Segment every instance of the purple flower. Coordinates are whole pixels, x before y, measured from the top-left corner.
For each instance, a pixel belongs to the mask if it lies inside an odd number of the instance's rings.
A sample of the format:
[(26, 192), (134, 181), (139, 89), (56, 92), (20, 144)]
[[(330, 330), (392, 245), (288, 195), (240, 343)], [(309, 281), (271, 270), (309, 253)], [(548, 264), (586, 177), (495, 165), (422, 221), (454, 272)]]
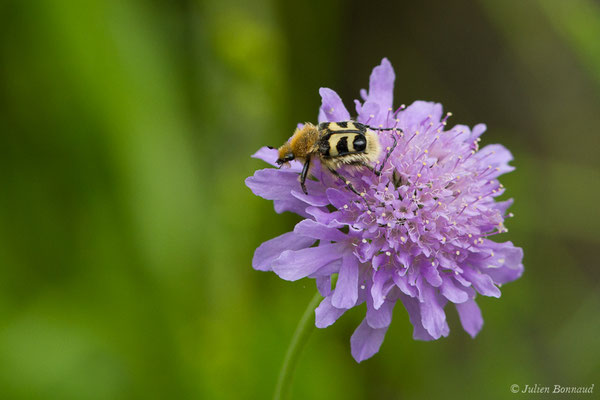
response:
[[(394, 112), (392, 107), (394, 72), (388, 60), (384, 59), (371, 73), (369, 91), (361, 91), (362, 102), (355, 100), (357, 121), (375, 127), (400, 129), (378, 131), (382, 149), (392, 147), (394, 134), (397, 144), (384, 166), (381, 177), (366, 168), (341, 168), (341, 172), (362, 195), (354, 194), (345, 184), (321, 167), (318, 161), (310, 168), (315, 180), (307, 180), (308, 195), (302, 192), (298, 179), (302, 166), (298, 161), (291, 162), (290, 168), (270, 168), (259, 170), (245, 182), (256, 195), (274, 202), (276, 212), (290, 211), (305, 217), (293, 230), (259, 245), (252, 260), (256, 270), (273, 271), (282, 278), (291, 281), (307, 277), (314, 278), (318, 289), (324, 298), (315, 311), (317, 327), (323, 328), (332, 324), (348, 309), (366, 303), (366, 316), (351, 337), (351, 353), (359, 363), (378, 352), (391, 321), (393, 308), (400, 301), (404, 306), (414, 327), (413, 338), (421, 340), (433, 340), (449, 334), (444, 308), (448, 302), (454, 303), (464, 330), (474, 337), (483, 325), (481, 312), (475, 301), (476, 295), (500, 297), (499, 286), (521, 277), (523, 251), (509, 242), (500, 243), (490, 240), (491, 236), (505, 232), (504, 219), (512, 200), (497, 202), (494, 198), (502, 194), (504, 189), (497, 179), (500, 175), (515, 169), (507, 164), (513, 159), (511, 153), (501, 145), (488, 145), (479, 149), (480, 136), (487, 128), (481, 123), (472, 129), (461, 124), (446, 130), (449, 113), (443, 116), (441, 104), (419, 101)], [(322, 88), (319, 122), (349, 121), (350, 116), (339, 96), (330, 89)], [(278, 150), (263, 148), (253, 155), (275, 166)], [(382, 151), (379, 165), (384, 161), (386, 151)], [(332, 289), (334, 274), (338, 279)]]

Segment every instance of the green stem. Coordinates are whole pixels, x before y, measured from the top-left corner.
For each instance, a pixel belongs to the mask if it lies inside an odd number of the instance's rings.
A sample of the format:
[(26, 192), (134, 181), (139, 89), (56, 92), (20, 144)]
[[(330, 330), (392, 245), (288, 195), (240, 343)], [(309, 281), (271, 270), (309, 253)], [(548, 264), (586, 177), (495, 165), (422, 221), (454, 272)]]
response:
[(299, 322), (287, 351), (282, 368), (280, 372), (274, 395), (274, 400), (281, 400), (286, 398), (289, 393), (294, 371), (300, 355), (312, 332), (315, 326), (311, 316), (322, 298), (318, 291), (311, 300)]

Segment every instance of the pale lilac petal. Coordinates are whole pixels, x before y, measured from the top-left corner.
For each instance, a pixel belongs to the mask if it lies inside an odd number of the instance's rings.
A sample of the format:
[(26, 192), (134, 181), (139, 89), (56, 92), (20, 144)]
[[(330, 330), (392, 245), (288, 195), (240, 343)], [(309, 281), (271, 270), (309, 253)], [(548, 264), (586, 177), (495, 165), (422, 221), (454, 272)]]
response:
[(320, 88), (319, 93), (322, 99), (322, 103), (319, 114), (319, 122), (332, 122), (347, 121), (351, 119), (349, 114), (340, 97), (336, 92), (328, 88)]
[[(260, 159), (266, 162), (275, 167), (279, 167), (275, 162), (278, 157), (278, 153), (277, 149), (264, 146), (255, 153), (250, 157)], [(292, 160), (288, 165), (288, 170), (294, 172), (300, 172), (302, 168), (302, 164), (296, 160)]]
[(272, 269), (277, 275), (283, 279), (293, 281), (303, 278), (315, 272), (320, 268), (341, 257), (345, 244), (327, 244), (316, 247), (306, 248), (301, 250), (295, 251), (288, 250), (283, 252), (273, 263)]
[(498, 243), (490, 241), (484, 243), (494, 251), (494, 255), (488, 259), (483, 260), (478, 266), (488, 275), (492, 278), (495, 283), (502, 284), (513, 281), (521, 276), (524, 268), (522, 263), (523, 255), (523, 249), (514, 246), (512, 242)]
[(406, 309), (409, 315), (409, 319), (413, 326), (413, 338), (417, 340), (430, 341), (436, 339), (430, 335), (424, 327), (423, 327), (419, 301), (415, 298), (410, 297), (402, 294), (400, 298)]
[(339, 273), (340, 267), (341, 269), (342, 259), (340, 258), (329, 263), (324, 266), (320, 267), (319, 269), (308, 276), (310, 278), (316, 278), (326, 276), (330, 276)]
[(446, 275), (442, 276), (443, 282), (440, 288), (440, 293), (450, 301), (454, 303), (462, 303), (468, 300), (468, 294), (463, 290), (456, 286), (453, 281), (453, 278)]
[(371, 73), (366, 102), (372, 102), (378, 104), (380, 109), (385, 112), (392, 107), (395, 74), (392, 66), (388, 59), (384, 58), (379, 66), (375, 67)]
[(333, 324), (347, 309), (343, 309), (335, 307), (331, 304), (331, 295), (322, 300), (319, 306), (315, 310), (315, 324), (317, 328), (325, 328)]
[(481, 123), (474, 126), (471, 134), (472, 136), (471, 137), (473, 140), (478, 138), (485, 132), (487, 128), (486, 124)]
[(332, 275), (328, 274), (326, 275), (318, 276), (315, 278), (318, 291), (324, 297), (328, 297), (331, 293), (332, 292), (331, 287), (331, 276)]
[(406, 131), (413, 132), (421, 129), (422, 131), (421, 123), (427, 120), (430, 121), (436, 122), (440, 121), (442, 114), (442, 107), (439, 103), (420, 101), (416, 101), (404, 110), (398, 113), (398, 118), (400, 121), (400, 127)]
[(507, 164), (514, 159), (510, 151), (503, 146), (498, 144), (491, 144), (482, 148), (474, 157), (481, 158), (484, 163), (489, 165), (499, 170), (490, 175), (494, 177), (512, 171), (516, 168)]
[[(297, 199), (308, 205), (319, 207), (326, 206), (330, 203), (325, 194), (324, 187), (319, 187), (317, 190), (309, 191), (309, 195), (302, 192), (300, 188), (291, 190), (291, 195)], [(310, 186), (315, 186), (314, 184)]]
[(416, 287), (409, 285), (409, 284), (405, 275), (401, 275), (400, 271), (396, 271), (392, 276), (393, 280), (395, 284), (402, 292), (411, 297), (417, 297), (417, 291)]
[(299, 235), (316, 239), (328, 241), (344, 241), (348, 239), (347, 235), (342, 232), (336, 228), (326, 226), (312, 220), (307, 219), (300, 222), (295, 226), (294, 231), (296, 233)]
[(469, 280), (480, 294), (487, 296), (499, 298), (501, 293), (498, 287), (494, 285), (494, 283), (492, 279), (489, 275), (474, 271), (469, 268), (464, 268), (463, 276)]
[(469, 299), (469, 300), (463, 303), (455, 305), (457, 309), (461, 323), (464, 329), (470, 336), (475, 337), (481, 329), (483, 325), (483, 320), (480, 309), (476, 303), (473, 299)]
[(367, 309), (366, 320), (370, 327), (375, 328), (382, 328), (387, 327), (391, 324), (393, 309), (395, 305), (395, 301), (386, 301), (378, 308), (380, 309), (375, 309), (372, 304), (372, 301), (368, 295), (367, 298)]
[(374, 329), (369, 326), (365, 318), (354, 332), (351, 338), (351, 354), (358, 363), (371, 357), (378, 352), (385, 337), (387, 331), (387, 327), (385, 328)]
[(274, 208), (277, 213), (280, 214), (284, 212), (292, 212), (297, 214), (308, 219), (309, 215), (306, 211), (307, 204), (296, 199), (292, 200), (286, 199), (284, 200), (273, 200)]
[(342, 264), (338, 277), (335, 290), (332, 296), (332, 305), (338, 308), (348, 309), (352, 307), (356, 304), (358, 297), (358, 277), (359, 273), (358, 266), (358, 260), (350, 251), (343, 255)]
[(364, 124), (371, 125), (373, 124), (377, 125), (377, 120), (379, 113), (380, 107), (377, 103), (367, 101), (362, 107), (359, 115), (358, 116), (357, 121)]
[(306, 212), (311, 216), (318, 222), (323, 225), (330, 227), (340, 228), (344, 226), (345, 224), (338, 221), (337, 219), (341, 217), (341, 213), (337, 211), (335, 212), (330, 212), (323, 208), (310, 206), (306, 208)]
[(429, 284), (435, 287), (439, 287), (442, 283), (442, 279), (436, 267), (431, 265), (431, 264), (428, 260), (421, 265), (421, 272)]
[(263, 271), (268, 271), (272, 269), (272, 264), (281, 254), (284, 250), (299, 250), (311, 246), (315, 241), (315, 239), (307, 237), (301, 236), (293, 232), (288, 232), (263, 243), (256, 249), (252, 262), (253, 268)]
[(273, 169), (268, 169), (257, 170), (253, 176), (246, 179), (245, 184), (251, 189), (254, 194), (262, 197), (268, 200), (292, 200), (296, 199), (291, 194), (291, 190), (299, 187), (298, 174), (288, 171)]
[(384, 303), (387, 292), (385, 289), (386, 287), (386, 283), (391, 279), (391, 275), (389, 271), (388, 271), (383, 268), (381, 268), (375, 272), (373, 276), (373, 283), (371, 289), (371, 295), (373, 299), (373, 305), (376, 310)]
[(418, 287), (423, 298), (423, 302), (420, 303), (421, 319), (422, 325), (433, 338), (437, 339), (448, 334), (449, 330), (446, 320), (445, 312), (438, 302), (433, 288), (428, 283), (423, 283)]

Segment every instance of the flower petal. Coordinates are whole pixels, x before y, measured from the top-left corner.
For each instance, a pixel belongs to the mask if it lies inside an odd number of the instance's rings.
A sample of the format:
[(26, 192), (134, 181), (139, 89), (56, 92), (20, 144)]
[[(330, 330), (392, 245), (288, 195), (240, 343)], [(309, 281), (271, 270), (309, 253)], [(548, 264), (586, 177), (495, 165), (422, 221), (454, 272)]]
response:
[(375, 328), (382, 328), (387, 327), (391, 324), (393, 309), (395, 305), (395, 301), (386, 301), (377, 309), (374, 308), (370, 296), (367, 296), (367, 309), (366, 320), (370, 327)]
[(430, 341), (435, 339), (431, 336), (424, 327), (423, 327), (419, 302), (416, 298), (414, 298), (401, 294), (400, 298), (406, 309), (409, 315), (409, 319), (412, 324), (414, 328), (413, 333), (413, 338), (417, 340)]
[(307, 237), (301, 236), (293, 232), (288, 232), (263, 243), (256, 249), (252, 262), (253, 268), (263, 271), (267, 271), (271, 270), (272, 264), (281, 254), (283, 251), (290, 250), (299, 250), (311, 246), (315, 241), (315, 239)]
[(421, 101), (415, 101), (404, 110), (398, 113), (399, 125), (406, 132), (414, 133), (416, 131), (421, 129), (421, 124), (427, 120), (435, 123), (440, 121), (442, 114), (442, 107), (440, 103)]
[(465, 267), (462, 275), (472, 283), (474, 288), (482, 295), (487, 296), (499, 298), (501, 293), (498, 287), (494, 285), (494, 283), (492, 279), (489, 275), (475, 271), (469, 268)]
[(387, 58), (384, 58), (379, 66), (375, 67), (372, 72), (370, 77), (369, 88), (367, 96), (366, 103), (371, 102), (377, 104), (381, 114), (377, 116), (377, 124), (384, 124), (388, 110), (388, 109), (392, 107), (393, 99), (393, 94), (395, 75), (392, 65)]
[(342, 257), (342, 252), (345, 245), (336, 243), (307, 248), (296, 251), (288, 250), (284, 251), (273, 263), (273, 271), (283, 279), (293, 281), (300, 279), (309, 275), (333, 261)]
[[(272, 166), (279, 167), (275, 162), (278, 157), (278, 153), (277, 149), (264, 146), (255, 153), (250, 157), (260, 159), (272, 165)], [(288, 171), (300, 172), (302, 168), (302, 164), (296, 160), (292, 160), (288, 165), (289, 167)]]
[(358, 277), (359, 273), (358, 264), (358, 260), (352, 252), (347, 252), (343, 257), (342, 262), (337, 281), (335, 290), (332, 296), (332, 305), (338, 308), (348, 309), (352, 307), (356, 304), (358, 297)]
[(446, 321), (446, 316), (436, 297), (434, 289), (428, 284), (418, 279), (417, 281), (423, 301), (419, 304), (421, 313), (421, 321), (423, 326), (434, 339), (438, 339), (442, 336), (447, 336), (449, 332), (449, 328)]
[(497, 170), (489, 176), (495, 177), (514, 170), (516, 168), (507, 164), (514, 159), (510, 151), (500, 144), (492, 144), (484, 147), (475, 154), (473, 158), (477, 160), (482, 158), (482, 162), (490, 165)]
[(351, 119), (349, 114), (340, 97), (336, 92), (328, 88), (320, 88), (319, 93), (322, 99), (322, 104), (319, 113), (319, 122), (332, 122), (347, 121)]
[(376, 329), (369, 326), (365, 318), (357, 328), (351, 338), (351, 351), (352, 355), (357, 362), (361, 362), (371, 357), (378, 352), (385, 337), (388, 327)]
[(390, 288), (386, 287), (386, 283), (390, 280), (391, 276), (390, 272), (383, 268), (379, 268), (373, 275), (373, 283), (371, 287), (371, 294), (373, 301), (373, 307), (378, 310), (385, 301), (385, 297)]
[(442, 283), (442, 279), (436, 267), (431, 265), (431, 263), (426, 259), (421, 265), (421, 272), (429, 284), (435, 287), (439, 287)]
[(443, 282), (440, 288), (440, 293), (450, 301), (454, 303), (462, 303), (468, 300), (468, 294), (464, 291), (457, 287), (454, 283), (452, 278), (444, 274), (442, 277)]
[(347, 235), (338, 229), (333, 227), (329, 227), (325, 225), (319, 223), (312, 220), (307, 219), (300, 222), (295, 226), (294, 231), (299, 235), (316, 239), (328, 241), (344, 241), (348, 239)]
[(457, 309), (461, 323), (464, 329), (470, 336), (475, 337), (481, 329), (483, 325), (483, 320), (480, 309), (474, 300), (475, 299), (470, 299), (463, 303), (455, 305)]
[(324, 298), (317, 308), (315, 310), (315, 326), (319, 328), (325, 328), (333, 324), (347, 309), (343, 309), (335, 307), (331, 304), (331, 296), (327, 296), (329, 297)]
[(329, 297), (332, 291), (331, 288), (331, 276), (332, 275), (328, 274), (327, 275), (317, 276), (316, 278), (316, 282), (317, 288), (319, 292), (323, 297)]
[(256, 171), (254, 175), (245, 180), (246, 185), (251, 189), (254, 194), (269, 200), (292, 200), (296, 199), (291, 195), (291, 190), (299, 187), (298, 174), (288, 170), (287, 171), (269, 168)]
[(485, 245), (489, 246), (494, 252), (494, 256), (489, 259), (484, 260), (479, 266), (488, 275), (492, 278), (495, 283), (502, 284), (513, 281), (521, 276), (524, 268), (522, 263), (523, 255), (523, 251), (520, 247), (515, 247), (512, 242), (497, 243), (492, 241), (486, 241)]

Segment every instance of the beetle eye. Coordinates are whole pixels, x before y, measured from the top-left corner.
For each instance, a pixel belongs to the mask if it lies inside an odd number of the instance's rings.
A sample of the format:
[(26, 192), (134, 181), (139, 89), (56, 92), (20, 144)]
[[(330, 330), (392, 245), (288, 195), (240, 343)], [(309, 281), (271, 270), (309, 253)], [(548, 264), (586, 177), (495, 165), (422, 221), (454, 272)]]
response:
[(355, 151), (361, 151), (365, 150), (366, 146), (366, 141), (365, 137), (361, 136), (356, 136), (356, 137), (353, 142), (353, 146)]

